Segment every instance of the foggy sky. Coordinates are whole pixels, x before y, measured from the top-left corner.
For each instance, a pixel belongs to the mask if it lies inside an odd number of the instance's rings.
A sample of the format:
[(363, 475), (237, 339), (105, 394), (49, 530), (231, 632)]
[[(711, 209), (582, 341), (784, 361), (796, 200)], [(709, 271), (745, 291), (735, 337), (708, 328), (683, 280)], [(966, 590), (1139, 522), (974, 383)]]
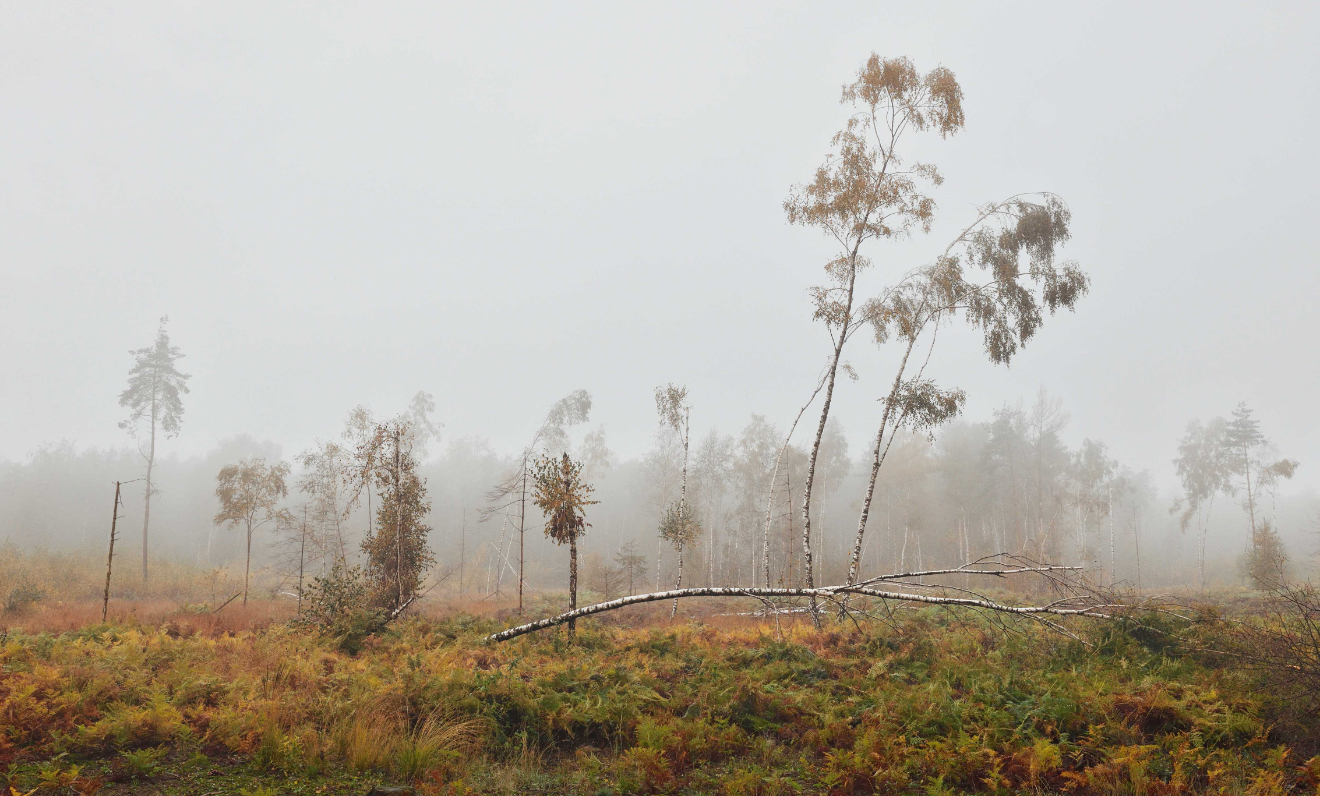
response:
[[(162, 314), (192, 376), (181, 435), (161, 452), (200, 453), (237, 432), (281, 442), (286, 455), (337, 433), (353, 404), (396, 413), (419, 388), (434, 393), (446, 437), (481, 435), (506, 452), (523, 446), (552, 401), (580, 386), (591, 391), (611, 448), (628, 458), (648, 448), (656, 426), (651, 389), (669, 380), (690, 385), (693, 432), (738, 430), (753, 411), (787, 427), (828, 354), (825, 329), (811, 323), (807, 292), (833, 251), (817, 232), (787, 226), (781, 206), (790, 185), (809, 179), (845, 116), (838, 93), (871, 51), (953, 69), (965, 90), (966, 130), (948, 141), (918, 137), (912, 152), (944, 170), (935, 231), (900, 245), (872, 245), (863, 295), (930, 260), (981, 203), (1022, 191), (1055, 190), (1074, 211), (1074, 238), (1064, 253), (1091, 272), (1094, 287), (1075, 313), (1052, 318), (1009, 369), (989, 366), (973, 334), (944, 335), (929, 372), (968, 391), (971, 420), (1046, 385), (1072, 414), (1067, 439), (1102, 438), (1117, 458), (1170, 486), (1177, 441), (1190, 418), (1223, 415), (1246, 399), (1283, 454), (1302, 461), (1295, 488), (1320, 485), (1316, 298), (1320, 294), (1312, 232), (1320, 205), (1315, 131), (1320, 109), (1320, 15), (1313, 4), (856, 4), (586, 5), (91, 4), (11, 3), (0, 7), (0, 458), (19, 460), (41, 443), (65, 438), (100, 447), (126, 445), (117, 398), (135, 349), (149, 344)], [(890, 356), (859, 335), (848, 357), (863, 378), (840, 384), (837, 414), (858, 453), (873, 432)]]

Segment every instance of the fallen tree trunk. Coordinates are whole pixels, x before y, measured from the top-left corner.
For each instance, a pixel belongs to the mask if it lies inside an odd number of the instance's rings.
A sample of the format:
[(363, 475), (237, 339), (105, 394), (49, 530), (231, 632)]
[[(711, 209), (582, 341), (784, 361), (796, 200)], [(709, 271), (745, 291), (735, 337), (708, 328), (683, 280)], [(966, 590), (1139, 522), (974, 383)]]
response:
[[(1033, 606), (1015, 606), (980, 597), (960, 597), (892, 591), (861, 585), (843, 585), (815, 588), (707, 587), (679, 589), (632, 596), (581, 608), (552, 617), (514, 627), (488, 636), (486, 641), (501, 642), (587, 616), (638, 604), (691, 597), (737, 598), (744, 597), (763, 599), (776, 598), (815, 598), (833, 602), (841, 595), (854, 595), (889, 600), (958, 607), (978, 608), (1002, 613), (1024, 615), (1091, 616), (1101, 618), (1110, 618), (1103, 611), (1107, 606), (1088, 594), (1072, 596), (1045, 605)], [(1019, 569), (1014, 571), (1044, 571), (1075, 568), (1052, 567)], [(994, 571), (977, 571), (973, 574), (1001, 574)], [(910, 577), (913, 573), (888, 577)]]

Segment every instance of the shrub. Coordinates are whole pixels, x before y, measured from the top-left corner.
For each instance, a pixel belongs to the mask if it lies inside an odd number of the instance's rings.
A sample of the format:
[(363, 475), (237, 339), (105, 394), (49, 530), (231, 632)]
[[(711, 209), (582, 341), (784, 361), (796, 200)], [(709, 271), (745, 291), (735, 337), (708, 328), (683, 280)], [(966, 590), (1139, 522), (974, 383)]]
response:
[(4, 602), (4, 608), (6, 612), (18, 613), (23, 612), (42, 600), (45, 596), (45, 591), (32, 583), (24, 581), (12, 588), (7, 595)]
[(316, 577), (304, 593), (304, 608), (299, 621), (303, 624), (312, 627), (333, 640), (337, 648), (350, 656), (360, 653), (367, 638), (376, 633), (384, 626), (386, 615), (383, 611), (372, 607), (372, 586), (360, 567), (346, 568), (337, 563), (328, 575)]

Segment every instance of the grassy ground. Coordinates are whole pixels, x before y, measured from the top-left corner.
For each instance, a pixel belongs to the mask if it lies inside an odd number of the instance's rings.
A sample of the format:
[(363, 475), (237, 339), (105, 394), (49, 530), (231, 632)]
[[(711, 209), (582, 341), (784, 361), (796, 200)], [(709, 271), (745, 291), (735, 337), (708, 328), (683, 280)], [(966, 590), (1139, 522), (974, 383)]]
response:
[(468, 615), (403, 620), (355, 655), (283, 621), (280, 609), (257, 605), (219, 617), (144, 607), (106, 625), (67, 618), (41, 632), (21, 630), (14, 618), (0, 635), (0, 792), (220, 794), (365, 793), (377, 782), (414, 785), (420, 793), (711, 793), (736, 794), (857, 793), (1319, 793), (1320, 762), (1305, 733), (1281, 731), (1280, 707), (1247, 671), (1189, 653), (1160, 634), (1112, 625), (1088, 629), (1089, 647), (1024, 623), (1010, 633), (942, 612), (911, 612), (895, 626), (781, 626), (738, 617), (666, 624), (662, 612), (635, 611), (617, 624), (583, 621), (574, 644), (552, 631), (493, 646), (480, 639), (500, 623)]

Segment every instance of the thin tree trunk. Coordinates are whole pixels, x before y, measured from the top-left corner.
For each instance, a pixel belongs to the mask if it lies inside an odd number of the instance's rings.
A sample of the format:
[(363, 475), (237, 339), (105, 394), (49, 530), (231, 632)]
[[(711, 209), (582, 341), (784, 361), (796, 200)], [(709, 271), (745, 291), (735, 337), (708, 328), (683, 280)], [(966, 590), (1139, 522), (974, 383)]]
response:
[(908, 542), (910, 525), (905, 522), (904, 531), (903, 542), (900, 555), (899, 570), (906, 570), (906, 550)]
[(116, 485), (112, 517), (112, 524), (110, 536), (106, 578), (103, 604), (102, 623), (107, 621), (112, 566), (116, 536), (117, 512), (120, 500), (120, 493), (121, 483), (116, 480)]
[(1254, 553), (1256, 546), (1256, 525), (1254, 507), (1254, 496), (1250, 476), (1250, 460), (1248, 451), (1244, 444), (1243, 452), (1244, 454), (1244, 474), (1245, 478), (1251, 528), (1251, 546)]
[[(576, 534), (570, 534), (570, 579), (569, 583), (570, 599), (570, 611), (575, 611), (577, 607), (577, 592), (578, 578), (577, 555)], [(570, 640), (575, 636), (575, 620), (570, 619), (568, 623), (568, 633)]]
[(715, 581), (715, 570), (714, 566), (715, 548), (716, 541), (715, 534), (715, 529), (716, 523), (714, 506), (708, 515), (709, 532), (708, 535), (708, 581), (707, 585), (714, 585)]
[[(828, 370), (807, 401), (800, 410), (793, 422), (777, 455), (767, 492), (767, 502), (766, 517), (764, 525), (762, 553), (765, 587), (770, 587), (770, 554), (769, 531), (773, 516), (774, 498), (777, 488), (777, 478), (783, 457), (787, 450), (796, 427), (804, 414), (824, 386), (828, 376)], [(755, 579), (755, 564), (753, 564), (753, 583)]]
[(1116, 563), (1115, 540), (1112, 508), (1112, 484), (1107, 489), (1107, 509), (1109, 529), (1111, 559), (1110, 574), (1110, 587), (1114, 585), (1116, 578)]
[(523, 616), (524, 573), (525, 551), (525, 515), (527, 468), (527, 456), (525, 452), (523, 461), (522, 486), (520, 505), (519, 542), (520, 554), (518, 593), (518, 615)]
[(787, 513), (788, 533), (788, 543), (786, 547), (786, 559), (784, 571), (784, 576), (780, 581), (787, 581), (783, 584), (791, 587), (793, 583), (793, 541), (794, 535), (792, 525), (793, 514), (791, 496), (791, 470), (786, 476)]
[(300, 560), (298, 590), (298, 615), (301, 616), (301, 610), (303, 598), (304, 567), (305, 565), (305, 550), (306, 532), (307, 526), (306, 519), (307, 509), (304, 505), (304, 519), (302, 525), (302, 532), (300, 544)]
[[(859, 237), (849, 257), (849, 279), (844, 311), (826, 381), (822, 412), (809, 456), (802, 509), (804, 517), (802, 542), (804, 557), (805, 586), (809, 589), (814, 588), (814, 578), (812, 566), (811, 529), (811, 499), (817, 460), (830, 409), (842, 351), (848, 336), (854, 299), (857, 270), (857, 256), (861, 241)], [(816, 598), (811, 597), (811, 613), (813, 624), (816, 628), (820, 627)]]
[[(507, 563), (506, 541), (507, 521), (507, 513), (502, 526), (499, 547), (499, 554), (501, 558), (501, 563), (495, 585), (495, 593), (502, 596), (502, 582), (504, 567)], [(465, 512), (464, 514), (464, 528), (465, 526)]]
[[(847, 584), (851, 585), (857, 582), (861, 558), (861, 550), (879, 471), (887, 455), (888, 447), (885, 443), (885, 433), (889, 423), (908, 360), (917, 340), (917, 336), (913, 334), (908, 344), (882, 414), (882, 422), (877, 435), (871, 468), (850, 560)], [(893, 435), (888, 443), (892, 445)]]
[(1140, 517), (1137, 513), (1137, 509), (1134, 506), (1134, 536), (1137, 584), (1137, 593), (1139, 598), (1142, 590), (1141, 575), (1140, 548)]
[(396, 422), (394, 438), (394, 489), (396, 521), (396, 560), (397, 606), (402, 607), (404, 603), (403, 566), (402, 562), (403, 540), (403, 514), (401, 485), (401, 429)]
[(1205, 574), (1206, 542), (1208, 519), (1202, 518), (1200, 530), (1200, 553), (1199, 576), (1200, 590), (1203, 594), (1206, 590)]
[(1206, 560), (1206, 544), (1210, 515), (1212, 511), (1215, 495), (1213, 492), (1203, 513), (1200, 531), (1200, 587), (1203, 594), (1206, 590), (1205, 566)]
[[(338, 509), (338, 502), (336, 497), (333, 505), (335, 521), (335, 530), (340, 552), (340, 565), (346, 568), (347, 564), (346, 557), (346, 550), (341, 521), (341, 515)], [(337, 482), (334, 489), (338, 490)], [(324, 564), (322, 564), (322, 571), (324, 571)]]
[(827, 501), (826, 496), (821, 496), (818, 518), (815, 547), (819, 556), (818, 568), (822, 579), (828, 583), (826, 529), (826, 509)]
[[(680, 493), (680, 516), (686, 516), (685, 508), (690, 432), (690, 407), (685, 407), (684, 436), (684, 454)], [(681, 584), (683, 569), (683, 554), (684, 540), (680, 539), (677, 548), (679, 561), (678, 570), (678, 582), (677, 589)], [(671, 620), (676, 614), (678, 602), (675, 598), (671, 611)]]
[(247, 522), (246, 539), (245, 578), (245, 583), (243, 593), (243, 605), (246, 606), (248, 601), (251, 544), (253, 533), (253, 527), (250, 518)]
[[(678, 568), (675, 589), (681, 589), (682, 583), (684, 559), (683, 550), (683, 546), (681, 542), (677, 549), (678, 557)], [(671, 620), (675, 618), (678, 605), (678, 600), (676, 598), (671, 609)]]
[(150, 449), (147, 464), (146, 483), (144, 505), (144, 519), (142, 539), (142, 575), (144, 587), (149, 585), (148, 554), (148, 540), (151, 496), (153, 488), (153, 475), (156, 440), (156, 406), (155, 389), (153, 385), (153, 398), (151, 420), (151, 434)]

